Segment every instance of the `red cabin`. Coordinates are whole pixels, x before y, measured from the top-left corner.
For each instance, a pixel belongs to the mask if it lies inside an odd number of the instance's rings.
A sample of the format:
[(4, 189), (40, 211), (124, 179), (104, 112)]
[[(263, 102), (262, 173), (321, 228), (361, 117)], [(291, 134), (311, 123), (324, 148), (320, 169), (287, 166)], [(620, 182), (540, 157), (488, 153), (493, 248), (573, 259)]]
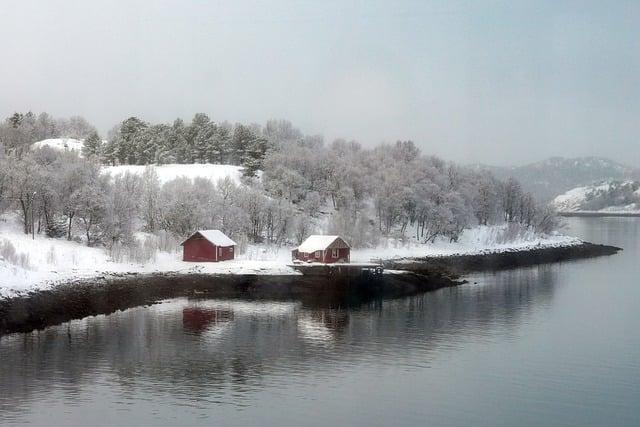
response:
[(213, 262), (229, 260), (233, 260), (236, 243), (219, 230), (198, 230), (181, 244), (183, 247), (183, 261), (202, 262)]
[(350, 263), (350, 247), (346, 241), (339, 236), (315, 235), (311, 235), (298, 247), (292, 251), (292, 259), (307, 262), (332, 263), (340, 262), (341, 263)]

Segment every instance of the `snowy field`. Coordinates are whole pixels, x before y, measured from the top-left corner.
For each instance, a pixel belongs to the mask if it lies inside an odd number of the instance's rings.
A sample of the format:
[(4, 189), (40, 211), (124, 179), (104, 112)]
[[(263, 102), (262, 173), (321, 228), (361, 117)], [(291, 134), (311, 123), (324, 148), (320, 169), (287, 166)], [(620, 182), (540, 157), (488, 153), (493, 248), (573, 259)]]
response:
[(47, 139), (43, 140), (33, 143), (32, 148), (41, 148), (46, 146), (55, 149), (63, 151), (66, 150), (72, 151), (76, 151), (81, 157), (82, 155), (81, 151), (83, 146), (83, 141), (75, 139), (69, 138), (55, 138), (53, 139)]
[[(155, 170), (162, 185), (178, 177), (185, 177), (192, 180), (196, 178), (204, 178), (209, 179), (215, 183), (220, 180), (228, 177), (238, 185), (242, 174), (242, 166), (211, 164), (168, 164), (163, 165), (152, 166)], [(128, 172), (139, 175), (142, 175), (147, 166), (135, 165), (122, 165), (120, 166), (107, 166), (102, 169), (103, 173), (108, 173), (113, 176)]]
[[(242, 176), (242, 166), (214, 164), (168, 164), (152, 166), (158, 175), (161, 185), (179, 177), (185, 177), (192, 180), (196, 178), (202, 178), (209, 179), (214, 183), (220, 180), (229, 177), (234, 183), (239, 184)], [(31, 146), (34, 148), (40, 148), (45, 146), (62, 151), (67, 150), (76, 152), (82, 157), (81, 151), (84, 143), (80, 140), (68, 138), (54, 138), (36, 142)], [(109, 166), (103, 167), (102, 171), (113, 176), (127, 172), (139, 175), (143, 174), (146, 166), (140, 165), (122, 165), (118, 166)]]
[[(15, 295), (35, 290), (48, 288), (56, 284), (76, 279), (131, 273), (165, 273), (186, 274), (193, 273), (216, 274), (299, 274), (287, 266), (291, 262), (290, 253), (291, 247), (270, 247), (263, 245), (252, 245), (242, 254), (238, 254), (236, 260), (217, 263), (194, 263), (181, 261), (181, 247), (176, 247), (175, 251), (170, 253), (158, 251), (153, 259), (145, 263), (113, 262), (104, 248), (90, 248), (78, 243), (36, 235), (35, 240), (21, 232), (17, 222), (4, 218), (0, 226), (0, 297)], [(465, 231), (458, 243), (450, 243), (443, 240), (430, 244), (409, 243), (403, 245), (398, 242), (389, 241), (375, 249), (352, 250), (351, 262), (368, 262), (374, 259), (389, 259), (396, 258), (488, 253), (574, 245), (582, 241), (571, 237), (560, 235), (541, 237), (529, 232), (513, 235), (504, 227), (479, 227)], [(7, 241), (16, 250), (12, 253), (8, 248)]]

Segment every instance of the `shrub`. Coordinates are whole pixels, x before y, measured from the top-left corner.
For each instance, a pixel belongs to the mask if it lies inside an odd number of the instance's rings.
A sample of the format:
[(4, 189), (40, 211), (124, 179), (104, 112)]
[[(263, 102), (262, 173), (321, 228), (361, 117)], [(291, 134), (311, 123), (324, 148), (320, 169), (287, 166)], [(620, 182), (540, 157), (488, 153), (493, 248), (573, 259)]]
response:
[(22, 253), (18, 253), (12, 243), (8, 240), (4, 239), (0, 244), (0, 259), (4, 260), (10, 264), (18, 266), (25, 269), (31, 269), (30, 260), (29, 254)]

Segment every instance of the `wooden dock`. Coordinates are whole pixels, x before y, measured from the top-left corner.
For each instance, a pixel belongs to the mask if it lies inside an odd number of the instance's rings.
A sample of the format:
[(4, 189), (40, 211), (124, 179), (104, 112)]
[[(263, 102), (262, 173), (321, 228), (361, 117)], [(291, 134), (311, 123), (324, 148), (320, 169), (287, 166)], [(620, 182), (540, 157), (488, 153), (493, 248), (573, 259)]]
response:
[(384, 269), (381, 264), (369, 263), (334, 263), (330, 264), (320, 263), (293, 263), (288, 265), (304, 275), (313, 276), (382, 276)]

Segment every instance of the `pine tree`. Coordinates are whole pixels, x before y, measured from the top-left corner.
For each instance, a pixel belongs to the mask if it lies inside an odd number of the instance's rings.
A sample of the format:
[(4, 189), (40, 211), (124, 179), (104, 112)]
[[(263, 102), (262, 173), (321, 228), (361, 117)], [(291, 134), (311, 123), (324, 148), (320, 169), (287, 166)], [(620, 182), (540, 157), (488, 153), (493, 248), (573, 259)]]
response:
[(253, 135), (253, 137), (250, 142), (244, 153), (242, 164), (244, 167), (243, 175), (249, 177), (255, 177), (258, 170), (262, 168), (262, 162), (268, 147), (267, 140), (260, 136)]
[(253, 142), (254, 136), (249, 128), (241, 124), (237, 124), (234, 129), (231, 141), (230, 159), (232, 164), (239, 165), (244, 163), (245, 156), (247, 151)]
[(136, 117), (130, 117), (123, 122), (115, 139), (116, 149), (116, 156), (120, 163), (121, 164), (135, 164), (136, 162), (138, 146), (140, 142), (140, 133), (148, 127), (147, 123), (144, 122)]
[(176, 119), (169, 133), (167, 153), (170, 153), (176, 163), (189, 163), (190, 153), (188, 143), (186, 139), (186, 128), (182, 119)]
[(230, 162), (231, 148), (231, 135), (229, 129), (224, 126), (217, 126), (209, 155), (212, 163), (223, 164)]
[(92, 132), (89, 136), (84, 142), (82, 149), (82, 153), (85, 158), (100, 158), (102, 151), (102, 141), (97, 132)]

